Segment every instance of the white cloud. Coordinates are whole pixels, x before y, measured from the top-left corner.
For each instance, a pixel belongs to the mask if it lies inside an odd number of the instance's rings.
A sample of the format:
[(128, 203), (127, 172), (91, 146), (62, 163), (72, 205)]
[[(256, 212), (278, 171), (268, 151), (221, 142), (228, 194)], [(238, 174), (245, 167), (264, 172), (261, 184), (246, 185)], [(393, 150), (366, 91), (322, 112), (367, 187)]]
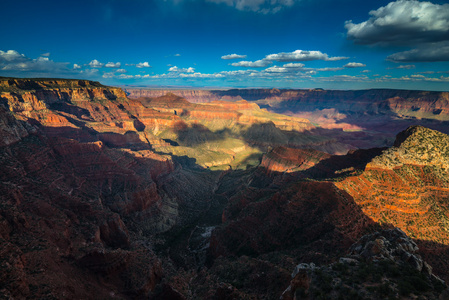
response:
[(119, 74), (121, 75), (117, 76), (117, 78), (122, 79), (130, 79), (134, 78), (134, 75)]
[(237, 59), (242, 59), (247, 57), (247, 55), (246, 55), (230, 54), (229, 55), (225, 55), (220, 58), (224, 60)]
[(279, 12), (282, 8), (291, 6), (299, 0), (207, 0), (208, 2), (219, 3), (223, 3), (227, 5), (243, 11), (251, 11), (260, 13), (265, 14), (271, 13), (275, 13)]
[(99, 68), (103, 67), (104, 64), (99, 62), (99, 61), (95, 59), (91, 61), (88, 65), (93, 68)]
[(22, 62), (30, 60), (24, 56), (26, 55), (22, 54), (21, 54), (14, 50), (9, 50), (5, 52), (0, 50), (0, 62)]
[(42, 57), (49, 57), (50, 56), (50, 52), (45, 53), (41, 54)]
[(407, 70), (414, 69), (417, 67), (414, 65), (399, 65), (399, 66), (392, 68), (387, 68), (390, 69), (405, 69)]
[(449, 77), (439, 76), (441, 77), (427, 77), (423, 75), (419, 74), (416, 74), (408, 76), (404, 76), (397, 78), (385, 75), (375, 80), (381, 82), (405, 82), (403, 81), (410, 82), (424, 82), (422, 81), (431, 82), (449, 82)]
[(178, 53), (173, 56), (177, 57), (180, 57), (182, 55)]
[(289, 64), (284, 64), (283, 67), (286, 68), (303, 68), (305, 65), (301, 63), (287, 63)]
[(79, 73), (84, 75), (91, 76), (97, 76), (99, 72), (99, 70), (97, 69), (87, 69), (79, 71)]
[(137, 66), (135, 67), (140, 68), (145, 68), (143, 67), (147, 68), (151, 67), (148, 62), (141, 62), (135, 65)]
[(74, 65), (73, 63), (73, 69), (80, 69), (81, 67), (81, 66), (75, 63)]
[(125, 69), (117, 69), (116, 72), (119, 73), (127, 73), (127, 70)]
[(284, 62), (305, 61), (321, 60), (328, 61), (334, 61), (348, 59), (348, 57), (329, 57), (327, 53), (323, 53), (320, 51), (313, 51), (297, 50), (292, 52), (282, 52), (280, 53), (267, 55), (263, 60)]
[(194, 73), (195, 69), (191, 67), (187, 68), (179, 68), (176, 66), (172, 66), (174, 67), (170, 67), (168, 71), (170, 72), (185, 73)]
[(125, 64), (125, 66), (134, 66), (138, 68), (149, 68), (152, 66), (147, 62), (141, 62), (137, 64)]
[(328, 77), (323, 77), (315, 78), (319, 81), (338, 82), (357, 82), (366, 81), (370, 79), (367, 76), (363, 75), (358, 76), (342, 75), (337, 75)]
[(350, 62), (345, 65), (343, 66), (346, 68), (354, 68), (365, 67), (366, 65), (362, 63), (352, 62)]
[(112, 68), (119, 68), (121, 67), (121, 63), (120, 62), (114, 63), (112, 62), (108, 62), (105, 66), (105, 67)]
[(253, 72), (258, 72), (255, 70), (238, 70), (234, 71), (223, 71), (219, 73), (225, 75), (230, 76), (244, 76), (248, 75)]
[(194, 73), (187, 74), (183, 73), (179, 75), (182, 78), (221, 78), (225, 77), (224, 75), (219, 73), (208, 74), (196, 72)]
[(272, 63), (271, 61), (262, 59), (264, 60), (253, 61), (255, 62), (249, 61), (242, 61), (230, 64), (233, 66), (238, 67), (246, 67), (261, 68), (266, 67)]
[(414, 45), (418, 43), (436, 42), (440, 41), (447, 40), (449, 35), (449, 4), (440, 5), (425, 1), (421, 2), (416, 0), (398, 0), (376, 10), (370, 11), (371, 17), (366, 21), (356, 24), (351, 20), (346, 22), (345, 27), (347, 31), (347, 37), (359, 44), (400, 45)]
[(320, 68), (316, 69), (316, 71), (325, 72), (329, 71), (333, 72), (345, 69), (342, 67), (333, 67), (335, 68), (329, 67), (325, 67), (327, 68)]
[(109, 72), (105, 73), (101, 76), (104, 78), (113, 78), (115, 77), (115, 73), (113, 72)]
[(273, 66), (271, 67), (270, 67), (264, 70), (265, 72), (274, 73), (286, 73), (290, 71), (289, 69), (284, 67)]

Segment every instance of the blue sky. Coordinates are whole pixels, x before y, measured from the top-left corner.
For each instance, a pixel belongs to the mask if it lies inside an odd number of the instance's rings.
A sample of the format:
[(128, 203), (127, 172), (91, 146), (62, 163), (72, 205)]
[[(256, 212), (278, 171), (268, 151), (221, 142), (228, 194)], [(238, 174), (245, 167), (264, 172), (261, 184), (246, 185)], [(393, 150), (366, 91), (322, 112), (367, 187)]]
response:
[(162, 86), (185, 87), (255, 87), (343, 89), (390, 88), (436, 90), (449, 90), (449, 4), (444, 1), (431, 2), (410, 0), (387, 1), (377, 0), (314, 0), (136, 0), (38, 1), (2, 0), (0, 4), (2, 32), (0, 42), (0, 76), (81, 78), (99, 81), (109, 85)]

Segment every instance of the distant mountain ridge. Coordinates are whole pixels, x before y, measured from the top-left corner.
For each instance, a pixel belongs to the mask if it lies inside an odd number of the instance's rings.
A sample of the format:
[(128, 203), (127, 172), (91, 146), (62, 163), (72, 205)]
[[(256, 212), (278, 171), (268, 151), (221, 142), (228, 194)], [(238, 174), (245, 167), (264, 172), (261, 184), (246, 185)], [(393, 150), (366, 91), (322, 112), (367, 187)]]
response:
[(158, 97), (169, 92), (180, 96), (191, 102), (209, 102), (219, 100), (234, 101), (241, 100), (254, 101), (258, 103), (265, 103), (278, 112), (284, 110), (297, 111), (300, 105), (302, 110), (315, 109), (335, 108), (342, 110), (362, 111), (362, 107), (369, 112), (376, 113), (394, 112), (413, 117), (434, 118), (448, 121), (449, 115), (449, 92), (418, 91), (406, 90), (382, 89), (356, 90), (338, 90), (304, 89), (299, 90), (289, 89), (241, 89), (219, 90), (174, 90), (140, 89), (124, 88), (130, 98), (149, 97)]

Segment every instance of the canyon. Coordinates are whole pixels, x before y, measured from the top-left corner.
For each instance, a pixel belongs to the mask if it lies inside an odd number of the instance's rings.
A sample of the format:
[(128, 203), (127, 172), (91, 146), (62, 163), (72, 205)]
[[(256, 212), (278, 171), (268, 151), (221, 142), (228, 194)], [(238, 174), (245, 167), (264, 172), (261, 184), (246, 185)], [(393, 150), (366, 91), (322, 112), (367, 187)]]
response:
[[(449, 93), (445, 92), (418, 91), (385, 89), (355, 90), (357, 91), (310, 89), (297, 90), (285, 89), (242, 89), (220, 90), (165, 90), (125, 87), (124, 90), (130, 98), (157, 97), (171, 92), (191, 102), (234, 101), (244, 100), (253, 103), (271, 112), (312, 120), (321, 129), (329, 129), (328, 135), (335, 137), (350, 148), (361, 148), (382, 147), (391, 145), (397, 133), (417, 123), (423, 126), (443, 132), (447, 134), (449, 117), (448, 109)], [(326, 135), (325, 131), (320, 135)]]
[(347, 91), (301, 90), (151, 90), (109, 87), (89, 80), (0, 78), (0, 298), (217, 299), (340, 299), (418, 298), (431, 299), (448, 296), (449, 264), (449, 184), (448, 180), (449, 156), (449, 93), (385, 90)]

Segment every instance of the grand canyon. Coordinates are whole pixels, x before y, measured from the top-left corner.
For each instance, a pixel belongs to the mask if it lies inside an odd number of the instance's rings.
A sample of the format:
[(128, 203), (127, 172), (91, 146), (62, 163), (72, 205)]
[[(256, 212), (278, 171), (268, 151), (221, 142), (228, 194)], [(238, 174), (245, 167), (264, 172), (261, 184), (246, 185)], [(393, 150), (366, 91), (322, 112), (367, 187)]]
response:
[(288, 89), (233, 89), (227, 90), (118, 88), (87, 80), (0, 77), (0, 299), (449, 299), (449, 253), (449, 93), (386, 89), (354, 90)]

